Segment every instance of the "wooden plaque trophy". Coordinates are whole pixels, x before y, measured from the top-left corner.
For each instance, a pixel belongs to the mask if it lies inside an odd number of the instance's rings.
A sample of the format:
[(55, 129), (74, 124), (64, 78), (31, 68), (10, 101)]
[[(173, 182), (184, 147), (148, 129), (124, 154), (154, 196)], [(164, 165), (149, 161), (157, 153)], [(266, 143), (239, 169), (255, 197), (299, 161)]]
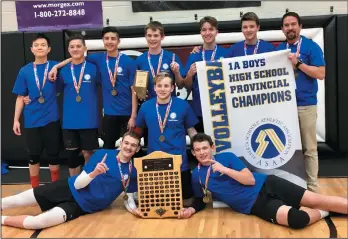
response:
[(134, 84), (134, 89), (137, 95), (138, 99), (145, 100), (147, 95), (147, 90), (149, 77), (149, 73), (150, 72), (146, 71), (137, 70), (136, 72)]
[(182, 155), (172, 155), (160, 151), (156, 151), (144, 157), (134, 159), (134, 165), (137, 170), (138, 178), (138, 208), (143, 214), (145, 218), (164, 218), (177, 217), (179, 212), (183, 207), (181, 181), (181, 174), (180, 167), (182, 163)]

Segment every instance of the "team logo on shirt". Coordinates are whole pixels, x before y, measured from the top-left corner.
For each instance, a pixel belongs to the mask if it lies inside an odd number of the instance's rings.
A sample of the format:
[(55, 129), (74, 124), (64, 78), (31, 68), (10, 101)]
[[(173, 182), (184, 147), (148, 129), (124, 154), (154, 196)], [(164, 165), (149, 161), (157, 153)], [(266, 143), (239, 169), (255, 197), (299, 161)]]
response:
[(92, 78), (91, 77), (89, 74), (85, 74), (84, 77), (85, 80), (88, 81)]
[(122, 73), (123, 70), (122, 67), (118, 67), (117, 71), (118, 73)]
[(162, 66), (164, 70), (165, 68), (165, 70), (169, 68), (169, 65), (166, 63), (165, 62)]
[(265, 169), (272, 169), (277, 168), (285, 164), (290, 160), (292, 155), (289, 155), (293, 144), (291, 136), (290, 131), (283, 122), (277, 119), (271, 118), (265, 118), (261, 120), (256, 122), (255, 122), (249, 130), (247, 135), (245, 145), (248, 155), (247, 159), (249, 163), (258, 168)]
[(172, 112), (170, 115), (171, 120), (172, 119), (175, 119), (177, 116), (175, 112)]

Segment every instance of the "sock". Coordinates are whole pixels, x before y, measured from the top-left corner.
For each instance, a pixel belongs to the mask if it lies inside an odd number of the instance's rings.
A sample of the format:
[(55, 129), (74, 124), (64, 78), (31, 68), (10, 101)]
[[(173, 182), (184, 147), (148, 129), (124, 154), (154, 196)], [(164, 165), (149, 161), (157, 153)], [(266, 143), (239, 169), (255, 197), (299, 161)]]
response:
[(328, 216), (329, 214), (329, 212), (327, 211), (322, 210), (318, 209), (321, 215), (321, 218), (324, 218)]
[(39, 175), (35, 176), (30, 176), (30, 180), (31, 182), (32, 188), (38, 187), (39, 185)]
[(59, 169), (57, 170), (50, 170), (51, 175), (51, 179), (53, 183), (54, 182), (57, 181), (60, 177), (60, 170)]
[(2, 216), (2, 219), (1, 224), (4, 225), (5, 220), (7, 216)]

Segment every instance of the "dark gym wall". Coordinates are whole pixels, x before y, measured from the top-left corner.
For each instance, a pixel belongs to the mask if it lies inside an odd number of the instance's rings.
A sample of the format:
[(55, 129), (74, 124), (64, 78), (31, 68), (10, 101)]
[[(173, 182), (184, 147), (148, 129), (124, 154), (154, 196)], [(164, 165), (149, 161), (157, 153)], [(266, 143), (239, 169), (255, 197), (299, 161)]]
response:
[[(348, 115), (346, 108), (348, 100), (348, 85), (347, 78), (348, 72), (345, 61), (345, 57), (348, 53), (347, 38), (347, 15), (332, 15), (328, 16), (324, 16), (302, 17), (303, 28), (324, 27), (324, 36), (325, 58), (327, 64), (325, 81), (326, 89), (326, 145), (339, 152), (348, 152)], [(26, 64), (32, 61), (33, 57), (30, 51), (31, 41), (35, 33), (2, 33), (2, 87), (1, 91), (2, 109), (2, 123), (1, 127), (2, 145), (2, 159), (9, 160), (26, 160), (26, 154), (24, 137), (18, 137), (13, 134), (12, 129), (15, 100), (16, 96), (12, 94), (12, 89), (19, 69)], [(82, 29), (77, 31), (57, 31), (45, 33), (50, 37), (52, 44), (52, 50), (48, 59), (60, 61), (67, 57), (66, 46), (67, 37), (75, 33), (79, 33), (83, 30), (86, 32), (85, 39), (97, 39), (101, 37), (101, 29), (97, 29), (91, 30)], [(199, 28), (198, 23), (186, 23), (184, 24), (171, 24), (165, 25), (165, 29), (166, 35), (187, 34), (197, 34)], [(119, 27), (121, 37), (140, 37), (144, 35), (144, 26), (134, 26), (130, 27)], [(240, 32), (240, 21), (229, 21), (225, 22), (219, 22), (219, 32)], [(281, 19), (261, 19), (261, 30), (276, 30), (280, 29), (281, 23)]]

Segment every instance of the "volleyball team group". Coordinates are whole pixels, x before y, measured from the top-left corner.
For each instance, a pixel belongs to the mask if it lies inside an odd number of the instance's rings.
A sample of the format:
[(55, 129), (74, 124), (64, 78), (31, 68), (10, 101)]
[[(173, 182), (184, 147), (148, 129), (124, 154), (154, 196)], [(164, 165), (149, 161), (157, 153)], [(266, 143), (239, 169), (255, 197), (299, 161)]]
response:
[[(36, 59), (20, 69), (13, 90), (16, 97), (13, 131), (17, 136), (22, 135), (20, 116), (24, 113), (24, 129), (29, 162), (31, 189), (2, 199), (1, 208), (3, 213), (9, 208), (38, 205), (43, 212), (38, 215), (2, 216), (2, 225), (31, 229), (41, 229), (61, 224), (79, 217), (106, 209), (121, 195), (126, 209), (136, 217), (143, 218), (144, 212), (137, 205), (134, 195), (137, 190), (137, 174), (132, 158), (145, 155), (139, 140), (144, 138), (148, 153), (159, 151), (182, 156), (181, 176), (184, 207), (178, 213), (178, 219), (187, 219), (202, 210), (214, 199), (225, 203), (236, 212), (254, 215), (272, 223), (301, 229), (328, 216), (348, 214), (348, 199), (341, 197), (317, 194), (318, 157), (316, 137), (317, 97), (318, 85), (316, 81), (325, 79), (325, 63), (322, 50), (315, 42), (299, 34), (302, 28), (301, 19), (296, 12), (286, 12), (279, 24), (286, 38), (285, 42), (280, 43), (277, 47), (257, 37), (260, 25), (258, 16), (251, 11), (241, 17), (241, 31), (246, 39), (227, 48), (217, 45), (218, 21), (209, 15), (201, 19), (199, 25), (204, 45), (194, 47), (184, 66), (177, 55), (161, 48), (161, 42), (165, 36), (161, 22), (153, 21), (146, 25), (144, 31), (148, 49), (135, 60), (119, 51), (120, 35), (115, 27), (102, 28), (102, 39), (106, 51), (84, 55), (87, 50), (84, 38), (78, 34), (68, 39), (68, 51), (71, 57), (60, 63), (47, 59), (51, 49), (50, 38), (40, 33), (33, 39), (31, 49)], [(216, 154), (212, 138), (204, 132), (200, 94), (198, 84), (196, 62), (207, 61), (269, 52), (290, 49), (288, 57), (294, 68), (296, 80), (296, 96), (303, 152), (307, 177), (307, 190), (280, 177), (250, 171), (237, 156), (229, 152)], [(146, 99), (139, 99), (134, 86), (138, 70), (147, 71), (149, 75)], [(39, 185), (40, 162), (43, 151), (47, 154), (52, 183)], [(60, 153), (63, 144), (68, 162), (70, 178), (60, 179)], [(184, 88), (192, 92), (192, 103), (176, 97), (175, 87)], [(188, 161), (186, 135), (191, 139), (191, 153), (197, 160), (197, 166), (191, 170)], [(103, 119), (99, 122), (100, 114), (98, 92), (100, 86), (102, 93)], [(103, 147), (99, 150), (98, 129), (101, 122)], [(62, 120), (60, 116), (57, 97), (63, 97)], [(121, 142), (116, 150), (116, 142), (121, 136)], [(84, 163), (79, 159), (82, 153)]]

